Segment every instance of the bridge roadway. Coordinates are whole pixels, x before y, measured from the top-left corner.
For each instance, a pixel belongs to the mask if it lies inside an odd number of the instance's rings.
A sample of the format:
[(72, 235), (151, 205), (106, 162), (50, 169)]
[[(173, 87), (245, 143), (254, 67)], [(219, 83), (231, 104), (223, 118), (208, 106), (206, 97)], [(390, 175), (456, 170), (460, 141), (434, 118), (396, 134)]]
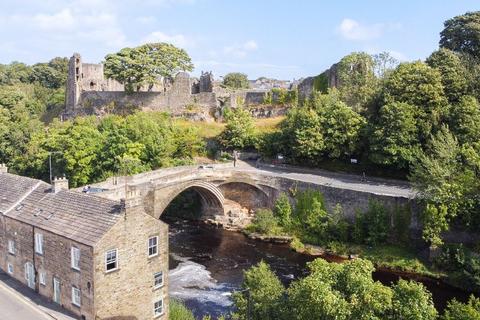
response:
[[(190, 166), (160, 169), (142, 174), (138, 174), (127, 178), (128, 185), (136, 185), (156, 181), (162, 182), (166, 179), (170, 178), (190, 172), (196, 172), (201, 177), (208, 176), (211, 172), (238, 174), (246, 173), (259, 176), (278, 177), (317, 184), (337, 188), (370, 193), (380, 195), (413, 199), (416, 194), (407, 181), (402, 181), (370, 177), (366, 176), (366, 181), (362, 181), (362, 176), (350, 174), (331, 172), (319, 169), (307, 169), (295, 167), (283, 167), (266, 165), (262, 165), (258, 168), (251, 164), (243, 161), (237, 161), (237, 167), (234, 168), (232, 163), (207, 165), (200, 169), (201, 166)], [(91, 186), (110, 190), (115, 189), (121, 189), (124, 182), (121, 177), (116, 180), (110, 179)]]

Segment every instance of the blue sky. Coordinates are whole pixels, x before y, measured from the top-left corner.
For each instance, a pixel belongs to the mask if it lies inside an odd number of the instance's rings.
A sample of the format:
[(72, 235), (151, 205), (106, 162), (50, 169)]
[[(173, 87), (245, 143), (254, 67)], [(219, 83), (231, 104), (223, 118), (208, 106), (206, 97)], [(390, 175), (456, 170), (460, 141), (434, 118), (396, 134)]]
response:
[(196, 66), (194, 74), (199, 74), (201, 70), (212, 70), (216, 77), (232, 71), (245, 72), (252, 79), (262, 76), (289, 79), (318, 74), (345, 55), (353, 51), (365, 51), (371, 53), (387, 51), (400, 60), (410, 60), (423, 59), (438, 47), (439, 33), (442, 29), (444, 20), (466, 12), (480, 10), (480, 0), (405, 0), (401, 1), (371, 0), (352, 1), (296, 0), (139, 0), (19, 0), (0, 2), (0, 63), (8, 63), (15, 60), (31, 64), (47, 60), (56, 56), (71, 56), (73, 52), (80, 52), (85, 62), (100, 62), (107, 53), (114, 52), (126, 46), (134, 46), (150, 41), (164, 41), (172, 43), (187, 50)]

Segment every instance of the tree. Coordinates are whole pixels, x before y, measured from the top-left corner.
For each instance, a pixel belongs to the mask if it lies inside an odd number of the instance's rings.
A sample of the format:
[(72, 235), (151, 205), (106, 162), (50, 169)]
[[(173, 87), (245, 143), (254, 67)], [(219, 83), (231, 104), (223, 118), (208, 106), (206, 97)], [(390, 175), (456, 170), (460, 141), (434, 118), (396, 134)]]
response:
[(393, 291), (391, 315), (388, 319), (395, 320), (433, 320), (437, 319), (437, 312), (434, 306), (431, 293), (420, 283), (413, 281), (408, 281), (401, 279), (392, 287)]
[(129, 92), (138, 91), (144, 86), (148, 86), (149, 90), (162, 79), (171, 79), (178, 71), (193, 71), (193, 65), (186, 51), (166, 43), (149, 43), (147, 44), (133, 48), (124, 48), (114, 54), (109, 54), (105, 57), (104, 66), (104, 72), (106, 77), (114, 79), (125, 85), (125, 90)]
[(279, 220), (281, 226), (287, 229), (291, 228), (292, 220), (292, 208), (289, 200), (287, 195), (285, 193), (281, 193), (279, 197), (276, 199), (273, 212), (274, 212), (275, 217)]
[(424, 143), (428, 138), (432, 132), (438, 128), (442, 116), (446, 114), (447, 110), (447, 101), (444, 95), (441, 73), (437, 70), (432, 68), (423, 62), (418, 61), (411, 63), (401, 63), (391, 74), (385, 83), (383, 94), (383, 103), (388, 104), (392, 102), (401, 102), (409, 104), (416, 107), (415, 117), (417, 118), (417, 126), (421, 142)]
[(375, 122), (372, 126), (369, 138), (369, 146), (370, 150), (369, 157), (372, 162), (383, 165), (395, 166), (402, 169), (408, 168), (411, 163), (415, 160), (420, 150), (420, 146), (418, 142), (418, 131), (415, 116), (416, 112), (415, 107), (407, 103), (393, 102), (381, 107)]
[(459, 56), (452, 51), (444, 48), (442, 48), (432, 53), (427, 59), (426, 62), (430, 67), (435, 68), (440, 71), (445, 94), (450, 103), (456, 102), (466, 93), (468, 84), (466, 77), (466, 70)]
[(476, 298), (472, 295), (469, 300), (466, 304), (459, 302), (454, 299), (449, 302), (444, 314), (441, 318), (443, 320), (480, 320), (480, 299)]
[(226, 121), (226, 126), (219, 138), (221, 144), (228, 149), (242, 149), (252, 147), (255, 142), (255, 129), (252, 117), (248, 110), (239, 107), (232, 109), (227, 109), (224, 116)]
[(444, 28), (440, 34), (440, 47), (446, 48), (458, 52), (462, 52), (471, 55), (477, 59), (480, 59), (480, 11), (468, 12), (450, 19), (444, 22)]
[(252, 316), (252, 320), (277, 320), (282, 311), (282, 305), (281, 300), (284, 293), (285, 289), (279, 279), (265, 262), (262, 261), (244, 272), (244, 281), (242, 285), (243, 292), (234, 293), (233, 298), (235, 305), (237, 315), (242, 319), (246, 319), (248, 310), (248, 296), (250, 296)]
[(169, 302), (169, 320), (195, 320), (195, 318), (192, 312), (180, 301), (174, 299), (170, 299)]
[(372, 56), (374, 63), (374, 72), (375, 76), (379, 79), (386, 79), (391, 72), (398, 66), (398, 60), (391, 56), (392, 55), (388, 52), (381, 52), (377, 54), (375, 54)]
[(224, 76), (223, 81), (223, 85), (228, 88), (235, 89), (247, 89), (251, 86), (250, 85), (247, 75), (243, 73), (233, 72), (235, 73), (229, 73)]
[(449, 215), (447, 206), (443, 205), (436, 206), (432, 204), (427, 204), (423, 212), (423, 223), (422, 238), (427, 242), (433, 247), (437, 247), (443, 244), (443, 241), (441, 237), (442, 232), (449, 230), (449, 223), (451, 219), (451, 215)]
[(327, 232), (329, 218), (325, 203), (324, 197), (319, 191), (308, 189), (301, 192), (296, 195), (296, 201), (294, 215), (294, 225), (296, 229), (301, 231), (302, 235), (307, 238), (311, 242), (317, 242), (325, 239), (328, 237)]
[(363, 111), (369, 100), (374, 95), (375, 87), (374, 62), (371, 56), (363, 52), (354, 52), (342, 58), (337, 66), (338, 79), (340, 84), (339, 89), (342, 100), (348, 105), (358, 112)]
[(452, 105), (449, 114), (449, 123), (452, 131), (458, 139), (461, 144), (472, 144), (480, 141), (480, 105), (477, 100), (477, 99), (471, 96), (462, 96), (458, 102)]

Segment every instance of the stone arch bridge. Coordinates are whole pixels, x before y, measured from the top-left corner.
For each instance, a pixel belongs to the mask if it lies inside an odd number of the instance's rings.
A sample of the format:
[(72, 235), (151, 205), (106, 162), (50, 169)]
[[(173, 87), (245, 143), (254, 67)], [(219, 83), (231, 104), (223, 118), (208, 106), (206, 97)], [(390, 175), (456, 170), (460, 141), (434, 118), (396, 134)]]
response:
[[(200, 196), (202, 207), (202, 217), (207, 220), (231, 228), (243, 227), (251, 220), (253, 211), (258, 208), (271, 208), (279, 194), (283, 192), (292, 198), (297, 192), (307, 189), (317, 189), (323, 193), (327, 207), (331, 209), (340, 204), (346, 217), (352, 221), (357, 210), (367, 210), (370, 199), (375, 199), (384, 203), (386, 207), (408, 206), (412, 212), (416, 213), (415, 195), (407, 183), (397, 181), (378, 179), (363, 181), (359, 176), (292, 168), (263, 167), (258, 169), (243, 163), (241, 167), (233, 168), (232, 164), (224, 164), (208, 166), (190, 166), (162, 169), (127, 177), (113, 177), (101, 183), (92, 185), (92, 190), (100, 196), (117, 200), (125, 198), (125, 190), (135, 188), (142, 198), (146, 212), (158, 218), (175, 198), (187, 190), (193, 190)], [(414, 214), (411, 227), (415, 229), (418, 225)]]

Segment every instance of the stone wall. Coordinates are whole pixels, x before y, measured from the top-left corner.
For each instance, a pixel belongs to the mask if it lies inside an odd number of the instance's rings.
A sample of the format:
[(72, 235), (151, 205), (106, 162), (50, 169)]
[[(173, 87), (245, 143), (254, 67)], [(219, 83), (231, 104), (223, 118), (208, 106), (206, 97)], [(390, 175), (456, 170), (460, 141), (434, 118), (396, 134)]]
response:
[[(29, 262), (33, 264), (36, 272), (36, 289), (39, 294), (53, 301), (53, 277), (59, 279), (61, 284), (61, 306), (79, 317), (83, 316), (88, 320), (94, 320), (93, 283), (93, 267), (92, 263), (93, 249), (89, 247), (71, 240), (7, 217), (1, 217), (4, 234), (0, 234), (1, 254), (2, 259), (0, 265), (3, 270), (7, 271), (7, 263), (12, 263), (15, 272), (11, 276), (26, 285), (25, 273), (25, 263)], [(79, 271), (71, 269), (71, 249), (73, 245), (81, 250), (80, 267)], [(34, 233), (41, 233), (43, 237), (43, 255), (34, 253)], [(72, 304), (72, 285), (81, 290), (81, 307)], [(7, 243), (9, 239), (15, 241), (15, 255), (7, 254)], [(45, 286), (39, 283), (39, 272), (45, 272), (46, 278)]]
[[(128, 319), (145, 320), (154, 318), (154, 303), (157, 299), (164, 298), (164, 314), (157, 319), (168, 319), (168, 225), (146, 214), (143, 208), (143, 204), (140, 202), (135, 205), (127, 205), (127, 212), (125, 217), (120, 219), (97, 244), (94, 249), (95, 281), (95, 306), (97, 319)], [(118, 269), (109, 273), (105, 273), (105, 251), (118, 248)], [(148, 258), (148, 237), (159, 235), (159, 254), (154, 257)], [(154, 289), (154, 273), (161, 271), (164, 273), (164, 284), (162, 288)]]

